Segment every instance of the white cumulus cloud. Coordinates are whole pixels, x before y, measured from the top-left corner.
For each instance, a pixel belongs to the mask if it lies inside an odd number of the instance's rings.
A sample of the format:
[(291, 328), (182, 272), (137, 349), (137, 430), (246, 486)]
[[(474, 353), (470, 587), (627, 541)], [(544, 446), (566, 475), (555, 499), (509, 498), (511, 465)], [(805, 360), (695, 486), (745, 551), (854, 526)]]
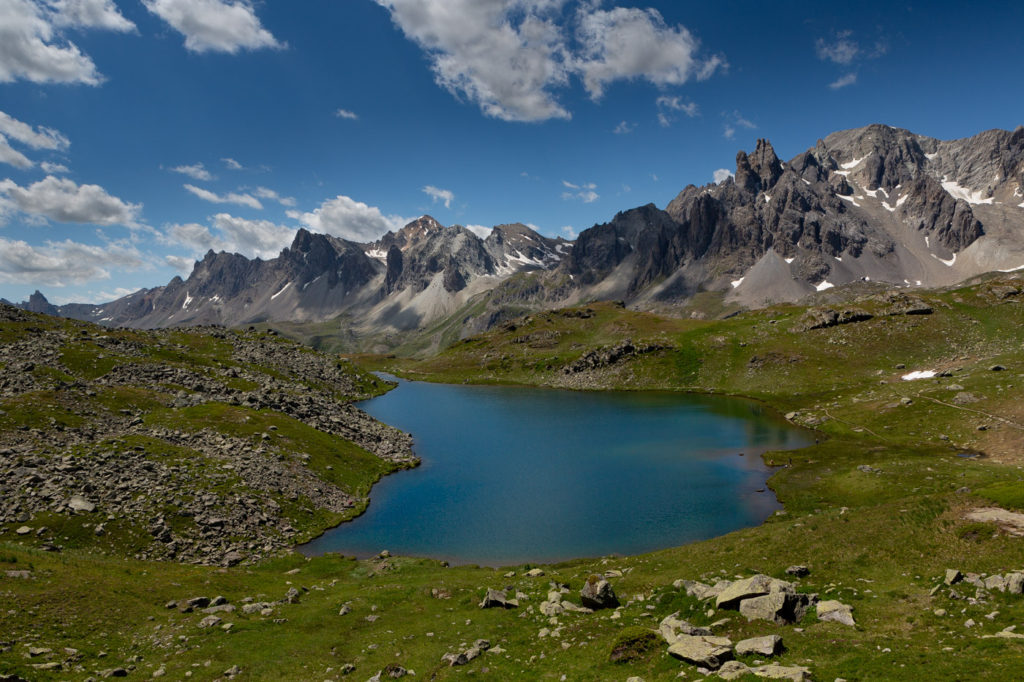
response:
[(441, 189), (431, 185), (427, 185), (421, 190), (426, 194), (431, 197), (434, 203), (442, 201), (446, 209), (450, 208), (451, 203), (454, 199), (454, 194), (449, 190)]
[(264, 187), (258, 187), (252, 192), (258, 197), (275, 201), (284, 206), (288, 207), (292, 207), (296, 205), (296, 200), (292, 197), (283, 196), (271, 189)]
[[(241, 218), (225, 213), (219, 213), (212, 218), (212, 228), (198, 223), (177, 224), (168, 226), (160, 241), (168, 244), (186, 247), (194, 257), (198, 257), (210, 250), (242, 254), (250, 258), (256, 257), (266, 259), (274, 258), (293, 241), (296, 229), (264, 220), (252, 220)], [(192, 269), (192, 259), (180, 256), (168, 257), (167, 262), (178, 269), (187, 272)]]
[(729, 178), (734, 176), (733, 172), (726, 168), (722, 168), (714, 171), (713, 176), (714, 183), (719, 184), (725, 181)]
[(118, 242), (96, 245), (83, 244), (69, 240), (56, 242), (50, 241), (41, 246), (34, 246), (23, 241), (0, 238), (0, 282), (35, 285), (39, 287), (61, 287), (111, 277), (110, 269), (136, 270), (146, 265), (146, 259), (133, 245)]
[(375, 0), (389, 10), (396, 25), (427, 53), (438, 85), (478, 105), (485, 115), (508, 121), (536, 121), (571, 118), (571, 113), (559, 102), (557, 91), (569, 85), (573, 77), (580, 78), (591, 97), (598, 100), (613, 81), (642, 79), (658, 86), (680, 85), (692, 79), (707, 79), (726, 64), (721, 56), (703, 59), (698, 56), (699, 43), (684, 26), (669, 26), (657, 10), (630, 8), (599, 9), (600, 2), (579, 2), (576, 13), (565, 12), (566, 0)]
[(61, 133), (54, 129), (41, 126), (34, 127), (15, 118), (0, 110), (0, 163), (6, 163), (22, 169), (32, 168), (35, 163), (21, 152), (13, 148), (9, 142), (8, 138), (16, 141), (33, 149), (58, 150), (66, 150), (70, 144), (69, 140)]
[(631, 133), (636, 128), (636, 124), (628, 122), (623, 120), (613, 129), (613, 133), (621, 135)]
[(213, 51), (236, 53), (241, 49), (278, 48), (284, 47), (262, 26), (250, 0), (142, 0), (146, 8), (185, 36), (185, 48), (198, 53)]
[(135, 226), (142, 204), (131, 204), (111, 195), (98, 185), (77, 185), (73, 180), (51, 176), (25, 187), (21, 187), (9, 179), (0, 182), (0, 194), (5, 195), (14, 207), (31, 216), (38, 216), (59, 222)]
[(47, 174), (62, 174), (70, 172), (70, 169), (65, 165), (60, 163), (42, 162), (39, 167)]
[(594, 183), (587, 183), (577, 184), (563, 180), (562, 185), (569, 190), (562, 193), (561, 197), (566, 200), (575, 199), (581, 200), (585, 203), (592, 203), (601, 197), (596, 191), (597, 185)]
[(49, 0), (49, 6), (54, 13), (54, 25), (63, 27), (86, 28), (93, 28), (125, 32), (136, 30), (135, 24), (127, 19), (121, 14), (112, 0)]
[(244, 168), (243, 165), (234, 159), (229, 157), (221, 158), (221, 160), (229, 170), (241, 170)]
[(727, 139), (733, 139), (738, 128), (744, 128), (749, 130), (756, 129), (757, 125), (745, 117), (738, 111), (734, 111), (723, 115), (725, 122), (723, 125), (723, 136)]
[(553, 118), (570, 118), (570, 113), (557, 102), (549, 89), (567, 84), (569, 76), (563, 34), (550, 17), (551, 10), (561, 3), (555, 0), (376, 0), (390, 11), (392, 18), (405, 34), (427, 52), (438, 84), (456, 96), (464, 96), (479, 105), (486, 115), (508, 121), (535, 121)]
[(10, 138), (35, 149), (55, 150), (59, 151), (66, 150), (70, 145), (68, 138), (58, 131), (54, 129), (42, 126), (35, 127), (16, 119), (4, 112), (0, 111), (0, 132)]
[(103, 80), (92, 59), (64, 36), (65, 30), (98, 29), (121, 31), (134, 30), (134, 24), (123, 17), (110, 0), (58, 0), (47, 2), (40, 0), (1, 0), (0, 5), (0, 82), (11, 82), (22, 79), (38, 83), (77, 83), (96, 85)]
[(0, 134), (0, 163), (5, 163), (23, 169), (31, 168), (34, 164), (30, 159), (20, 152), (11, 147), (4, 136)]
[(190, 184), (185, 184), (184, 188), (194, 195), (208, 202), (221, 204), (230, 203), (245, 206), (259, 210), (263, 209), (262, 203), (255, 197), (250, 194), (232, 192), (222, 195), (216, 193)]
[(675, 119), (671, 112), (680, 112), (691, 118), (693, 118), (699, 115), (699, 108), (697, 104), (693, 102), (688, 102), (677, 96), (661, 96), (656, 99), (656, 106), (659, 108), (658, 117), (659, 122), (662, 127), (669, 127)]
[(486, 239), (490, 235), (494, 228), (481, 225), (471, 224), (464, 227), (482, 239)]
[(706, 79), (725, 64), (720, 56), (706, 62), (698, 58), (699, 42), (684, 26), (669, 27), (658, 10), (619, 7), (608, 10), (595, 9), (593, 4), (584, 4), (579, 11), (578, 42), (585, 47), (576, 62), (588, 92), (595, 100), (602, 96), (608, 84), (617, 80), (643, 79), (659, 86), (681, 85), (693, 78)]
[(205, 181), (211, 181), (215, 177), (207, 170), (202, 162), (191, 165), (182, 165), (168, 169), (173, 172), (186, 175), (196, 180)]
[(413, 220), (393, 215), (384, 215), (379, 208), (355, 200), (347, 196), (340, 195), (322, 203), (320, 207), (311, 212), (289, 211), (288, 216), (304, 225), (311, 230), (358, 242), (374, 241), (389, 231), (397, 231)]
[(858, 42), (852, 39), (852, 31), (843, 31), (836, 34), (831, 42), (821, 38), (816, 41), (816, 51), (819, 59), (830, 61), (842, 65), (847, 65), (854, 61), (861, 52)]
[(843, 88), (856, 83), (857, 79), (857, 75), (855, 72), (844, 75), (835, 81), (829, 84), (829, 88), (834, 90)]
[(340, 108), (334, 113), (337, 117), (350, 120), (356, 120), (359, 118), (357, 114), (349, 110)]

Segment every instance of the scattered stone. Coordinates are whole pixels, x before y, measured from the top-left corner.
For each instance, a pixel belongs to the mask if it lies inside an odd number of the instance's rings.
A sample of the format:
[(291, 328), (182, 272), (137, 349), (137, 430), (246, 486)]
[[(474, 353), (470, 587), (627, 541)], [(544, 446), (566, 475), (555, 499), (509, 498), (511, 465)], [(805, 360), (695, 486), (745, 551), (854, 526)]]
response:
[(54, 661), (46, 663), (38, 664), (32, 664), (32, 667), (37, 670), (48, 671), (58, 671), (62, 669), (62, 663), (58, 661)]
[(596, 575), (591, 575), (585, 583), (580, 593), (581, 601), (584, 607), (596, 610), (608, 608), (614, 608), (619, 606), (619, 602), (610, 583), (606, 580)]
[(835, 622), (849, 626), (854, 627), (856, 624), (852, 615), (852, 607), (835, 600), (827, 600), (817, 603), (817, 613), (819, 621), (828, 621)]
[(96, 510), (96, 505), (80, 495), (73, 495), (66, 503), (69, 508), (76, 512), (90, 513)]
[(1001, 575), (996, 574), (986, 577), (983, 582), (984, 582), (985, 589), (992, 591), (997, 590), (1001, 592), (1006, 592), (1006, 579)]
[(1024, 573), (1015, 571), (1006, 575), (1006, 592), (1012, 594), (1024, 594)]
[(199, 622), (198, 627), (202, 629), (213, 627), (221, 623), (221, 618), (215, 615), (211, 615), (205, 617)]
[(518, 601), (514, 599), (509, 599), (505, 590), (488, 589), (482, 601), (480, 602), (479, 607), (483, 609), (494, 608), (504, 608), (506, 609), (518, 607)]
[(720, 668), (725, 662), (733, 658), (733, 653), (730, 639), (719, 637), (680, 635), (668, 650), (669, 655), (688, 663), (713, 670)]
[(755, 676), (770, 679), (775, 679), (788, 680), (791, 682), (809, 682), (810, 678), (811, 672), (808, 668), (800, 666), (782, 666), (775, 663), (761, 666), (749, 669)]
[(746, 579), (733, 582), (716, 597), (716, 607), (720, 609), (736, 609), (744, 599), (768, 594), (773, 580), (770, 576), (759, 574)]
[(526, 572), (526, 577), (541, 577), (545, 575), (545, 573), (542, 569), (538, 568), (534, 568)]
[(659, 625), (659, 631), (667, 644), (670, 645), (676, 642), (681, 635), (698, 636), (709, 636), (713, 633), (708, 628), (700, 627), (695, 627), (688, 622), (678, 618), (680, 612), (676, 612), (663, 619)]
[(785, 572), (789, 575), (800, 578), (808, 576), (810, 574), (810, 570), (807, 566), (803, 565), (794, 565), (788, 567)]
[(720, 678), (724, 680), (739, 680), (751, 674), (751, 670), (746, 664), (734, 660), (724, 663), (717, 673)]
[(26, 535), (32, 532), (32, 528), (23, 525), (16, 529), (16, 535)]
[(245, 558), (243, 554), (237, 551), (233, 551), (226, 553), (221, 561), (221, 565), (229, 567), (234, 566), (242, 562)]
[(994, 372), (1003, 371), (1007, 368), (1000, 364), (996, 364), (989, 367), (989, 370)]
[(944, 583), (947, 585), (953, 585), (963, 581), (964, 577), (960, 571), (956, 569), (947, 569), (945, 574)]
[(289, 604), (298, 604), (300, 601), (300, 594), (299, 590), (294, 587), (288, 588), (288, 590), (283, 601)]
[(810, 604), (810, 595), (787, 592), (773, 592), (766, 595), (744, 599), (740, 604), (740, 612), (748, 621), (761, 620), (772, 622), (782, 625), (799, 622), (805, 614)]
[(100, 672), (100, 677), (104, 678), (123, 677), (128, 677), (128, 671), (123, 668), (114, 668), (106, 670)]
[(782, 638), (778, 635), (769, 635), (743, 640), (737, 643), (735, 647), (735, 653), (738, 655), (750, 655), (773, 656), (781, 652), (782, 648)]

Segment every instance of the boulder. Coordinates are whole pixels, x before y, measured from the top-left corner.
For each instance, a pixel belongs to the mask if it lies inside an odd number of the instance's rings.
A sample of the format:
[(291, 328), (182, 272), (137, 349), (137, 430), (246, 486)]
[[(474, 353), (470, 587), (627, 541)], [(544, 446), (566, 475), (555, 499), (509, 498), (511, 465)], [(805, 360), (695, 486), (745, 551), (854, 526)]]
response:
[(715, 607), (723, 609), (736, 609), (744, 599), (768, 594), (772, 583), (772, 578), (766, 575), (758, 574), (746, 579), (735, 581), (717, 595)]
[(687, 595), (699, 599), (704, 599), (707, 592), (711, 589), (710, 586), (698, 581), (680, 579), (673, 582), (674, 589), (684, 589)]
[(778, 635), (769, 635), (743, 640), (737, 643), (735, 647), (735, 653), (738, 655), (748, 655), (773, 656), (781, 652), (782, 648), (782, 638)]
[(96, 505), (80, 495), (73, 495), (66, 503), (69, 508), (76, 512), (90, 513), (96, 510)]
[(985, 578), (983, 582), (986, 589), (990, 591), (997, 590), (1002, 592), (1006, 592), (1006, 579), (1001, 575), (992, 575)]
[(688, 622), (678, 618), (679, 612), (676, 612), (663, 619), (659, 625), (659, 631), (667, 644), (671, 645), (677, 641), (681, 635), (696, 636), (709, 636), (713, 633), (707, 628), (693, 626)]
[(742, 679), (751, 673), (751, 669), (745, 664), (741, 662), (733, 660), (725, 663), (718, 671), (719, 678), (726, 680), (738, 680)]
[(228, 567), (234, 566), (240, 563), (245, 559), (244, 555), (237, 551), (231, 551), (226, 553), (222, 559), (221, 564)]
[(744, 599), (740, 604), (740, 613), (750, 621), (757, 620), (763, 620), (780, 624), (792, 624), (800, 621), (806, 612), (810, 602), (809, 595), (786, 592), (773, 592), (766, 595)]
[(483, 599), (479, 605), (481, 609), (496, 608), (514, 608), (518, 607), (518, 602), (513, 599), (509, 599), (505, 590), (488, 589)]
[(221, 618), (217, 616), (213, 615), (209, 615), (204, 618), (199, 622), (198, 627), (202, 629), (213, 627), (221, 623)]
[(732, 581), (724, 580), (719, 580), (712, 586), (708, 588), (700, 599), (707, 600), (707, 599), (716, 598), (733, 584)]
[(1024, 594), (1024, 573), (1020, 572), (1011, 572), (1006, 575), (1006, 591), (1011, 594)]
[(610, 583), (602, 577), (595, 575), (591, 575), (587, 580), (581, 590), (580, 595), (583, 606), (595, 610), (607, 608), (614, 608), (619, 606), (619, 602), (614, 592)]
[(962, 581), (964, 577), (960, 571), (956, 569), (947, 569), (945, 575), (944, 581), (946, 585), (952, 585)]
[(782, 666), (775, 663), (761, 666), (749, 669), (751, 673), (758, 677), (770, 679), (775, 679), (788, 680), (791, 682), (809, 682), (811, 673), (808, 668), (800, 666)]
[(817, 607), (818, 620), (823, 621), (828, 621), (840, 623), (852, 627), (856, 625), (852, 613), (852, 607), (833, 600), (818, 602)]
[(720, 668), (722, 664), (733, 658), (733, 654), (730, 639), (718, 637), (680, 635), (668, 650), (669, 655), (688, 663), (713, 670)]

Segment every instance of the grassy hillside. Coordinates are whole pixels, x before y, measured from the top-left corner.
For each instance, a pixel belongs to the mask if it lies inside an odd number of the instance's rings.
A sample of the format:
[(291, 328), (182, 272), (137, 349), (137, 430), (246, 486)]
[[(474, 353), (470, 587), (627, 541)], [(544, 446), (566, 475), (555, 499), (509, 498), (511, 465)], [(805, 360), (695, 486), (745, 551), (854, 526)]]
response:
[[(717, 679), (666, 654), (667, 644), (649, 634), (671, 613), (733, 640), (778, 633), (786, 646), (779, 663), (808, 668), (815, 680), (1016, 679), (1024, 662), (1024, 646), (1012, 629), (1024, 625), (1024, 596), (1004, 592), (984, 577), (1024, 568), (1024, 547), (1011, 524), (967, 518), (978, 507), (1024, 510), (1024, 416), (1019, 398), (1024, 364), (1022, 282), (1004, 276), (914, 299), (879, 297), (816, 311), (787, 305), (713, 321), (666, 319), (605, 304), (533, 315), (453, 346), (426, 361), (360, 357), (359, 364), (416, 378), (588, 388), (661, 389), (739, 394), (758, 399), (819, 433), (819, 445), (765, 457), (780, 467), (770, 482), (786, 508), (763, 525), (693, 545), (638, 556), (582, 559), (543, 568), (544, 576), (527, 575), (530, 567), (447, 567), (433, 560), (385, 557), (360, 562), (335, 555), (308, 560), (294, 553), (235, 566), (204, 566), (130, 558), (112, 546), (97, 554), (94, 537), (18, 535), (9, 523), (0, 537), (0, 672), (30, 679), (86, 679), (123, 667), (130, 677), (149, 677), (162, 670), (168, 679), (360, 679), (400, 666), (420, 679), (626, 680)], [(374, 477), (358, 459), (325, 464), (335, 449), (318, 434), (266, 407), (192, 404), (175, 407), (176, 385), (151, 396), (137, 385), (131, 398), (145, 429), (222, 429), (225, 438), (288, 438), (287, 448), (308, 454), (308, 467), (353, 487)], [(796, 563), (810, 568), (796, 589), (852, 606), (856, 626), (818, 620), (813, 609), (796, 626), (754, 621), (689, 595), (679, 579), (713, 582), (761, 573), (790, 580), (785, 570)], [(3, 435), (81, 426), (81, 420), (113, 415), (124, 397), (59, 402), (46, 392), (73, 370), (80, 382), (108, 375), (107, 350), (85, 346), (71, 363), (31, 369), (44, 375), (33, 400), (3, 405)], [(569, 588), (562, 598), (580, 605), (579, 591), (592, 573), (607, 576), (623, 605), (619, 610), (543, 615), (540, 609), (552, 589)], [(478, 605), (489, 587), (521, 593), (518, 609), (483, 609)], [(235, 611), (182, 613), (187, 599), (223, 595)], [(198, 340), (196, 368), (236, 357), (214, 342)], [(441, 656), (470, 650), (477, 639), (488, 639), (491, 648), (463, 666), (449, 666)], [(942, 581), (948, 567), (979, 575), (949, 586)], [(26, 338), (24, 328), (4, 322), (2, 343)], [(175, 345), (160, 347), (147, 339), (143, 346), (174, 359)], [(903, 375), (931, 370), (935, 377), (906, 381)], [(47, 539), (63, 546), (60, 552), (44, 551)], [(859, 319), (814, 330), (815, 323)], [(373, 379), (355, 373), (367, 393)], [(745, 665), (769, 658), (742, 654)], [(309, 528), (334, 518), (311, 518)], [(200, 628), (210, 615), (221, 621)]]

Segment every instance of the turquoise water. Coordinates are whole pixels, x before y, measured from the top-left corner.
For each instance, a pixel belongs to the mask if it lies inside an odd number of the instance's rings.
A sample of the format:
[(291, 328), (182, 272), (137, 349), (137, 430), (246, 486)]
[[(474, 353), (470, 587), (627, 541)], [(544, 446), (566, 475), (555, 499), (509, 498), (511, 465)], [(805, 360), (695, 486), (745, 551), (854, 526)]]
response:
[(386, 477), (373, 488), (367, 513), (330, 531), (301, 549), (310, 555), (332, 552), (367, 557), (386, 549), (394, 554), (433, 557), (457, 563), (504, 565), (613, 554), (635, 554), (717, 536), (739, 528), (756, 525), (780, 507), (771, 491), (760, 492), (770, 472), (758, 455), (769, 449), (794, 449), (808, 444), (811, 437), (751, 402), (723, 397), (631, 392), (577, 392), (527, 388), (463, 386), (402, 381), (392, 392), (359, 405), (377, 419), (412, 433), (422, 466)]

